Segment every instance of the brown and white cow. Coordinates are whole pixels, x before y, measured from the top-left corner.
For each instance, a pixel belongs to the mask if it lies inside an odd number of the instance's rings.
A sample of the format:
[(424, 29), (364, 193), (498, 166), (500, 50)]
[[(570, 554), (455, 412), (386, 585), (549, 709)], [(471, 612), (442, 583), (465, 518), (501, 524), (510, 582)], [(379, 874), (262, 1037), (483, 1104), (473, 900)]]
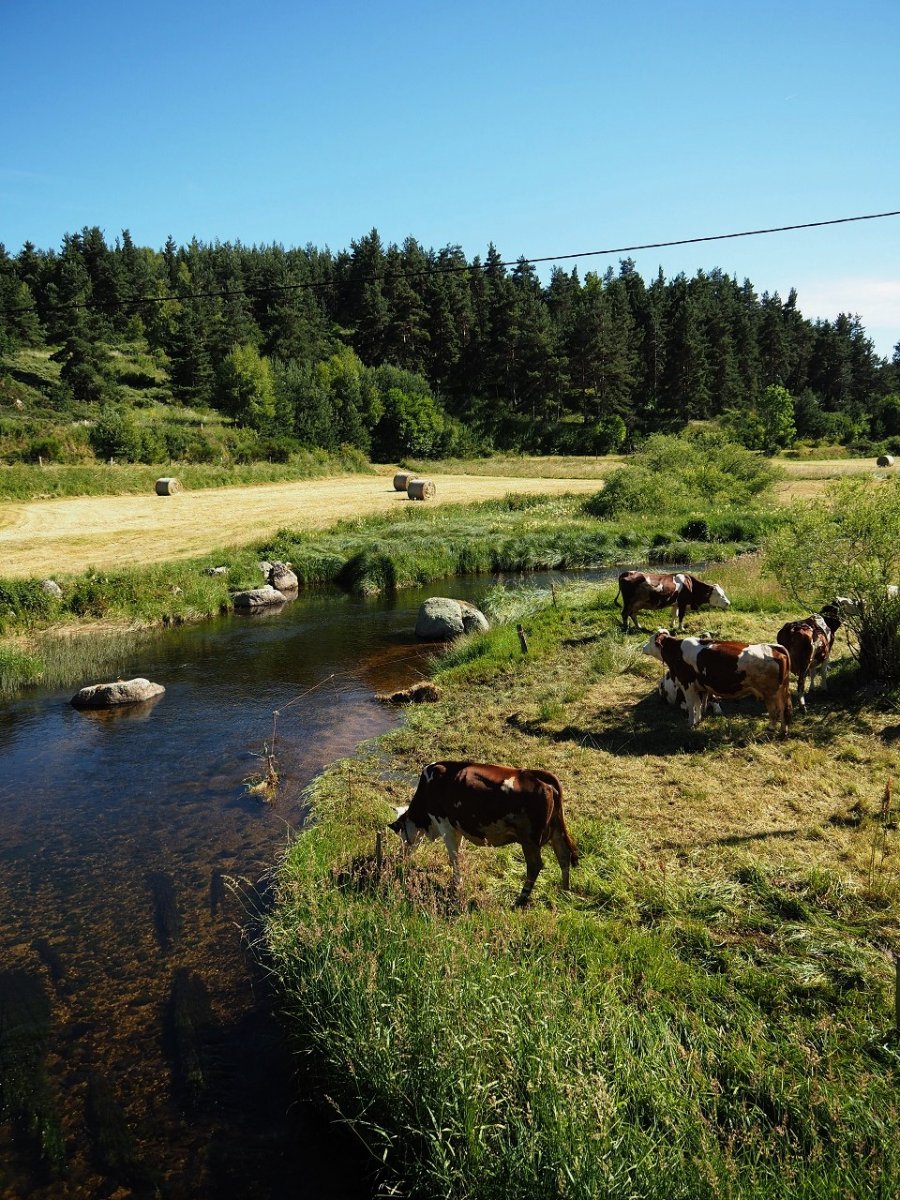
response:
[(689, 607), (693, 612), (705, 604), (718, 608), (730, 608), (730, 603), (721, 586), (704, 582), (687, 573), (656, 574), (631, 570), (623, 572), (618, 577), (619, 592), (622, 598), (622, 630), (627, 633), (629, 617), (633, 623), (635, 630), (639, 628), (636, 615), (640, 610), (655, 610), (672, 607), (673, 619), (677, 615), (679, 629), (683, 628), (684, 614)]
[(793, 716), (789, 691), (790, 675), (790, 658), (787, 650), (780, 645), (752, 644), (737, 642), (709, 641), (697, 638), (677, 638), (662, 630), (652, 636), (642, 650), (661, 661), (684, 691), (690, 727), (696, 727), (703, 717), (706, 704), (713, 699), (738, 699), (751, 694), (765, 701), (773, 728), (779, 721), (783, 737)]
[(798, 680), (797, 696), (800, 708), (806, 710), (805, 692), (808, 684), (811, 689), (817, 673), (823, 687), (827, 687), (827, 673), (836, 632), (842, 626), (837, 609), (834, 605), (823, 606), (823, 611), (783, 625), (777, 635), (777, 642), (788, 650), (792, 669)]
[(410, 848), (425, 837), (444, 840), (452, 869), (454, 885), (460, 885), (459, 847), (463, 838), (479, 845), (502, 846), (517, 842), (522, 847), (526, 864), (526, 879), (515, 906), (526, 905), (543, 863), (540, 848), (550, 842), (560, 865), (563, 889), (569, 889), (569, 867), (578, 863), (578, 852), (566, 828), (562, 806), (562, 786), (551, 772), (467, 761), (439, 761), (424, 767), (411, 803), (390, 826)]

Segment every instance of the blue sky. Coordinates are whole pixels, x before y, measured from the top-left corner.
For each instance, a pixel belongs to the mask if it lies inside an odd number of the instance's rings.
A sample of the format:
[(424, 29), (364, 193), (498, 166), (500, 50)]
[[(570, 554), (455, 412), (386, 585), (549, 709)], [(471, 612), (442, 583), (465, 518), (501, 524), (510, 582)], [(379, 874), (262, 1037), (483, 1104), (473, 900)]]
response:
[[(343, 248), (375, 226), (386, 243), (412, 236), (428, 248), (457, 243), (471, 257), (493, 242), (505, 259), (554, 255), (900, 210), (897, 68), (900, 30), (896, 0), (755, 2), (548, 0), (289, 2), (52, 0), (0, 0), (0, 239), (13, 254), (26, 242), (57, 249), (64, 233), (99, 224), (111, 242), (126, 227), (138, 243), (160, 248), (168, 237)], [(783, 298), (794, 285), (803, 315), (831, 319), (841, 311), (859, 314), (879, 353), (889, 356), (900, 337), (900, 216), (882, 220), (634, 254), (644, 277), (718, 267)], [(619, 265), (614, 256), (583, 259), (579, 271)]]

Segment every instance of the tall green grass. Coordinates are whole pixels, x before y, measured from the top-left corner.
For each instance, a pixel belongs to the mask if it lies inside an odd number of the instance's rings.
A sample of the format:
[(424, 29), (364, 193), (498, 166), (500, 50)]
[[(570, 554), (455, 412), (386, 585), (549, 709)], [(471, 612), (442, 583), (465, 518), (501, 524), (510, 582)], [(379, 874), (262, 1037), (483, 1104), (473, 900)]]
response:
[[(580, 826), (578, 896), (521, 914), (488, 902), (475, 910), (460, 905), (427, 873), (391, 856), (381, 877), (375, 873), (371, 831), (387, 822), (389, 809), (373, 790), (347, 807), (345, 763), (318, 782), (311, 795), (317, 822), (297, 839), (279, 873), (279, 904), (267, 927), (267, 951), (283, 992), (294, 1043), (312, 1062), (322, 1085), (384, 1169), (384, 1185), (411, 1196), (507, 1200), (732, 1197), (736, 1198), (890, 1196), (900, 1181), (900, 1141), (896, 1138), (898, 1049), (887, 1028), (888, 975), (882, 955), (858, 936), (859, 904), (822, 894), (821, 878), (785, 882), (752, 865), (713, 884), (686, 873), (676, 881), (644, 861), (626, 833), (599, 820)], [(502, 855), (495, 886), (511, 889), (511, 859)]]

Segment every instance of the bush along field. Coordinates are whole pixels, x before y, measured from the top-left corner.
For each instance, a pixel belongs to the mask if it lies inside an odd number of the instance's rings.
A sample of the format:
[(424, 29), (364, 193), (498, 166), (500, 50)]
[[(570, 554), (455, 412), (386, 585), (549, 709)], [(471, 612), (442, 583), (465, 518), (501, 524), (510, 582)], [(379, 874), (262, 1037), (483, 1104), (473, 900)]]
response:
[[(313, 817), (277, 869), (277, 902), (266, 925), (265, 956), (280, 985), (288, 1028), (309, 1075), (371, 1151), (373, 1172), (386, 1194), (473, 1198), (762, 1198), (889, 1197), (900, 1192), (900, 1016), (893, 954), (900, 949), (900, 852), (891, 780), (900, 768), (900, 693), (864, 688), (842, 629), (827, 690), (816, 688), (785, 741), (769, 736), (761, 703), (733, 702), (691, 731), (684, 714), (658, 697), (659, 664), (640, 652), (648, 634), (621, 635), (613, 586), (571, 585), (545, 592), (493, 590), (484, 602), (494, 628), (456, 643), (434, 663), (444, 699), (411, 709), (405, 726), (327, 772), (309, 789)], [(582, 857), (565, 894), (550, 850), (528, 910), (511, 910), (525, 874), (521, 851), (462, 846), (462, 887), (454, 893), (444, 846), (428, 843), (406, 857), (386, 825), (409, 799), (423, 764), (442, 758), (469, 758), (553, 770), (562, 781), (566, 819)], [(734, 601), (729, 611), (688, 614), (689, 633), (712, 627), (734, 640), (770, 641), (796, 607), (752, 555), (707, 570)], [(529, 651), (523, 653), (515, 625), (526, 630)]]

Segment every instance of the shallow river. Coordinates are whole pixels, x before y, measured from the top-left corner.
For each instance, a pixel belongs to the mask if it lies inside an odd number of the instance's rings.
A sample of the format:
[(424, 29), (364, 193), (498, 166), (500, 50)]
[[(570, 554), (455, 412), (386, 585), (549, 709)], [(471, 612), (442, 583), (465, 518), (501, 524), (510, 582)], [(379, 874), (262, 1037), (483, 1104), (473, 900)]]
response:
[[(47, 1126), (49, 1147), (41, 1163), (35, 1132), (0, 1123), (0, 1198), (164, 1196), (168, 1198), (365, 1197), (363, 1162), (308, 1105), (294, 1104), (293, 1066), (272, 1014), (272, 1000), (241, 935), (251, 924), (246, 899), (227, 885), (234, 877), (256, 886), (304, 818), (302, 788), (322, 767), (395, 724), (399, 712), (373, 698), (424, 676), (430, 648), (412, 636), (417, 607), (428, 593), (478, 599), (493, 581), (456, 579), (392, 599), (356, 600), (334, 591), (305, 595), (270, 616), (226, 618), (153, 636), (103, 677), (143, 675), (167, 687), (157, 701), (113, 715), (79, 713), (68, 704), (74, 691), (33, 692), (0, 710), (0, 1031), (24, 1027), (24, 1054)], [(244, 781), (259, 772), (275, 709), (279, 710), (277, 754), (282, 786), (271, 806), (249, 794)]]

